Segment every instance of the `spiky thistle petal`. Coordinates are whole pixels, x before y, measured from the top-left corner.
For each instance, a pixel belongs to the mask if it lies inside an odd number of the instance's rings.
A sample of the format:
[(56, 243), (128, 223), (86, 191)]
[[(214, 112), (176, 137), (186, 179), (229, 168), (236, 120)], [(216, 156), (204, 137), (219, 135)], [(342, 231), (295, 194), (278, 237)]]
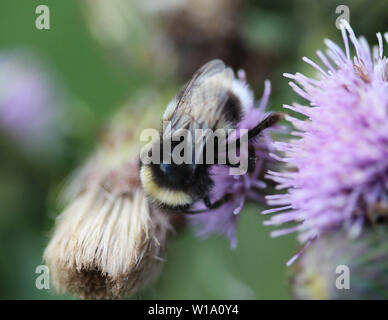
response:
[[(304, 116), (304, 120), (290, 116), (285, 117), (293, 126), (295, 139), (287, 142), (278, 142), (274, 145), (284, 154), (283, 160), (288, 169), (281, 172), (269, 172), (268, 176), (278, 183), (277, 189), (287, 189), (286, 193), (267, 196), (268, 204), (277, 207), (263, 213), (276, 213), (266, 224), (276, 226), (288, 223), (297, 223), (286, 230), (274, 231), (273, 236), (298, 231), (301, 243), (315, 238), (334, 228), (344, 228), (353, 234), (359, 233), (363, 224), (369, 223), (373, 209), (378, 203), (384, 205), (388, 203), (388, 80), (387, 58), (383, 56), (383, 36), (377, 33), (378, 46), (371, 49), (364, 38), (357, 38), (347, 21), (342, 21), (341, 31), (345, 45), (345, 51), (330, 40), (324, 40), (328, 49), (326, 55), (320, 51), (316, 52), (322, 63), (322, 67), (307, 58), (302, 59), (315, 68), (318, 74), (315, 78), (310, 78), (298, 73), (294, 75), (284, 74), (293, 81), (289, 82), (294, 91), (309, 102), (309, 107), (296, 104), (283, 106)], [(353, 45), (355, 52), (353, 57), (349, 43)], [(372, 220), (379, 218), (373, 216)]]

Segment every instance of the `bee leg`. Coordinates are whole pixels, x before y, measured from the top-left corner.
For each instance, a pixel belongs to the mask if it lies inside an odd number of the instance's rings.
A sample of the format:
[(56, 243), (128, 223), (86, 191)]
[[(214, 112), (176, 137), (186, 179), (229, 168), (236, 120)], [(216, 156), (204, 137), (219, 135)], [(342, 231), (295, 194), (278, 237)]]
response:
[(253, 172), (256, 167), (256, 162), (257, 160), (254, 148), (249, 150), (248, 163), (248, 172)]
[(234, 164), (230, 163), (229, 160), (226, 160), (226, 164), (224, 165), (228, 165), (227, 166), (236, 168), (240, 166), (240, 163)]
[(190, 214), (195, 214), (207, 212), (210, 210), (217, 209), (229, 200), (231, 196), (230, 194), (225, 194), (222, 198), (212, 203), (210, 201), (209, 197), (207, 196), (203, 199), (204, 201), (205, 206), (206, 204), (207, 209), (203, 209), (194, 211), (186, 211), (183, 213)]
[[(249, 148), (248, 165), (248, 172), (253, 172), (256, 166), (256, 161), (257, 161), (254, 149)], [(227, 158), (225, 165), (231, 167), (236, 168), (240, 167), (240, 162), (239, 162), (236, 164), (231, 164)]]
[(211, 202), (208, 196), (207, 195), (204, 199), (204, 202), (207, 208), (210, 209), (216, 209), (218, 208), (225, 203), (230, 199), (230, 194), (225, 194), (222, 198), (212, 203)]

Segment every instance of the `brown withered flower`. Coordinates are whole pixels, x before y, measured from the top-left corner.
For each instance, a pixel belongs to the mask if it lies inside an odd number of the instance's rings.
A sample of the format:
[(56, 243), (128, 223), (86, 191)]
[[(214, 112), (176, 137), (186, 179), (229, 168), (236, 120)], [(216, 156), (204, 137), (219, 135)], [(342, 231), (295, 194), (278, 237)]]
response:
[(143, 288), (154, 278), (161, 265), (163, 252), (170, 228), (169, 217), (149, 204), (138, 179), (139, 144), (139, 134), (142, 129), (156, 127), (159, 121), (159, 115), (155, 108), (150, 108), (150, 98), (143, 98), (139, 108), (126, 108), (115, 117), (108, 129), (104, 132), (100, 147), (81, 169), (77, 171), (64, 192), (67, 205), (57, 219), (52, 237), (44, 253), (44, 261), (50, 269), (51, 279), (58, 292), (68, 292), (86, 299), (111, 299), (129, 296)]

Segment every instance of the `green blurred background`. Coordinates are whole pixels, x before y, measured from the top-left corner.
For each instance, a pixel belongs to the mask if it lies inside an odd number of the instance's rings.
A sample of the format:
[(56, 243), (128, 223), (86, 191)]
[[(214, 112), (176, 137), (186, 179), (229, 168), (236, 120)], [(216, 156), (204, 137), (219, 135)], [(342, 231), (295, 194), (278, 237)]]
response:
[[(35, 268), (42, 263), (42, 254), (56, 215), (60, 213), (57, 198), (65, 179), (95, 147), (99, 133), (105, 122), (129, 99), (144, 91), (158, 93), (166, 103), (195, 69), (212, 58), (220, 57), (235, 68), (244, 67), (257, 98), (261, 96), (265, 78), (272, 81), (271, 110), (280, 109), (283, 103), (290, 103), (298, 99), (289, 87), (282, 72), (303, 72), (311, 75), (312, 69), (301, 61), (302, 56), (315, 57), (315, 50), (324, 48), (323, 39), (328, 38), (341, 42), (340, 32), (334, 27), (338, 14), (334, 11), (338, 5), (348, 5), (350, 10), (350, 21), (357, 34), (362, 34), (372, 43), (376, 43), (375, 33), (388, 31), (388, 4), (387, 0), (357, 1), (240, 1), (235, 9), (222, 9), (229, 1), (215, 1), (219, 18), (236, 19), (226, 32), (212, 26), (210, 21), (200, 20), (203, 25), (195, 25), (195, 20), (182, 22), (174, 14), (174, 1), (155, 1), (155, 7), (164, 14), (157, 14), (152, 0), (143, 8), (139, 1), (13, 0), (1, 0), (0, 5), (0, 111), (8, 106), (2, 104), (1, 95), (16, 89), (7, 87), (11, 74), (4, 66), (19, 64), (22, 71), (32, 64), (46, 77), (44, 90), (52, 90), (52, 97), (46, 99), (47, 107), (56, 115), (48, 118), (43, 136), (53, 136), (48, 141), (34, 131), (33, 136), (21, 126), (30, 124), (45, 113), (44, 109), (27, 117), (13, 127), (0, 129), (0, 299), (41, 299), (72, 298), (57, 295), (51, 290), (38, 290), (35, 286)], [(165, 265), (159, 278), (152, 287), (139, 294), (135, 298), (170, 299), (290, 299), (285, 262), (298, 250), (294, 235), (273, 239), (269, 235), (271, 228), (262, 226), (261, 208), (251, 205), (245, 208), (238, 226), (238, 249), (231, 250), (227, 238), (215, 236), (205, 240), (197, 239), (190, 230), (179, 231), (169, 245)], [(35, 26), (36, 6), (46, 4), (50, 10), (50, 30), (38, 30)], [(37, 138), (36, 147), (31, 150), (25, 142)], [(207, 10), (205, 2), (199, 0), (199, 13)], [(187, 0), (185, 9), (190, 17), (191, 0)]]

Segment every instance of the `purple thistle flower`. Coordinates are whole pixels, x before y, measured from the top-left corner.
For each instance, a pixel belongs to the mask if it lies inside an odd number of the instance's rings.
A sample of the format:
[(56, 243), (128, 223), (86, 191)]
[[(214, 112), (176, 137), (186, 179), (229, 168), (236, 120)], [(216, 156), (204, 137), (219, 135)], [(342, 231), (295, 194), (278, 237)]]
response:
[[(190, 223), (195, 227), (197, 235), (201, 237), (207, 237), (213, 234), (217, 234), (226, 235), (230, 240), (232, 249), (236, 247), (237, 243), (235, 231), (239, 216), (247, 200), (251, 200), (261, 203), (265, 203), (265, 199), (261, 192), (262, 189), (266, 188), (266, 183), (262, 180), (263, 174), (268, 167), (268, 162), (273, 162), (269, 154), (272, 150), (271, 138), (265, 130), (261, 135), (261, 137), (252, 143), (255, 149), (257, 160), (255, 168), (253, 172), (242, 175), (230, 175), (228, 166), (216, 165), (212, 167), (210, 172), (214, 182), (214, 186), (210, 195), (210, 200), (213, 201), (220, 199), (226, 194), (232, 194), (231, 199), (220, 207), (206, 212), (188, 217)], [(237, 129), (251, 129), (267, 116), (265, 110), (270, 94), (271, 89), (270, 82), (266, 80), (263, 96), (258, 105), (256, 107), (253, 98), (253, 94), (246, 83), (244, 71), (239, 71), (239, 80), (235, 80), (241, 88), (241, 95), (246, 97), (245, 105), (248, 105), (248, 111)], [(202, 204), (195, 209), (204, 209)]]
[[(316, 53), (325, 67), (319, 66), (306, 57), (302, 59), (318, 71), (318, 76), (313, 79), (298, 73), (294, 75), (284, 74), (294, 81), (289, 84), (300, 96), (309, 101), (310, 107), (297, 104), (283, 106), (307, 117), (304, 121), (290, 116), (285, 117), (296, 129), (292, 134), (297, 138), (287, 142), (276, 142), (275, 147), (284, 154), (283, 160), (289, 170), (280, 172), (269, 171), (268, 176), (278, 183), (277, 189), (287, 189), (286, 193), (267, 196), (268, 204), (278, 207), (262, 212), (265, 214), (279, 212), (266, 221), (267, 225), (279, 225), (292, 222), (297, 225), (278, 231), (274, 231), (272, 235), (277, 236), (296, 231), (299, 232), (299, 241), (303, 243), (311, 240), (334, 228), (344, 228), (352, 235), (356, 235), (360, 232), (362, 225), (371, 219), (377, 219), (370, 216), (376, 206), (388, 203), (388, 79), (387, 58), (383, 56), (383, 36), (378, 32), (378, 47), (371, 49), (364, 38), (357, 38), (347, 21), (342, 21), (341, 31), (345, 46), (345, 51), (329, 40), (324, 40), (328, 49), (326, 55), (320, 51)], [(350, 54), (349, 38), (355, 49), (355, 57)], [(388, 43), (388, 32), (384, 38)]]
[(59, 135), (58, 125), (62, 104), (61, 98), (52, 78), (44, 67), (29, 52), (21, 51), (0, 53), (0, 130), (4, 133), (25, 150), (34, 152), (39, 154), (44, 150), (57, 147), (60, 134)]

